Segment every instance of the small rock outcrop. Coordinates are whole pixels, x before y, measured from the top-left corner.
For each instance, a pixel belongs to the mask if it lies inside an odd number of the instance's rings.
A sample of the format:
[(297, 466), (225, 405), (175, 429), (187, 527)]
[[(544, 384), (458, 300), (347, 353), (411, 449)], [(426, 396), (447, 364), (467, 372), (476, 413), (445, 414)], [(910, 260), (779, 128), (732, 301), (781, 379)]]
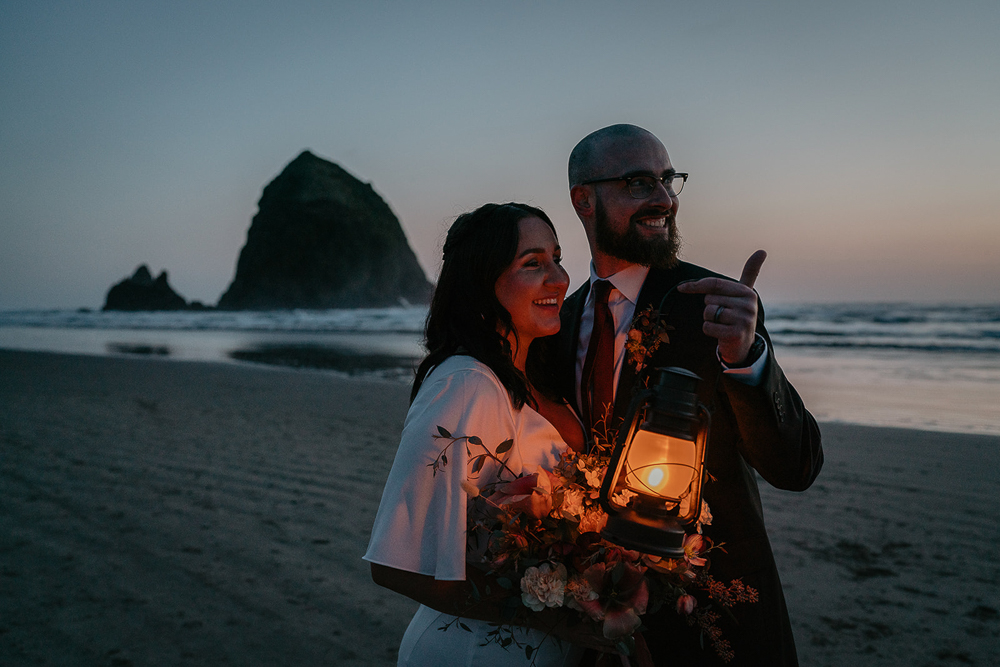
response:
[(161, 272), (159, 276), (154, 280), (147, 266), (143, 264), (138, 267), (133, 275), (112, 286), (108, 292), (103, 310), (137, 311), (182, 310), (188, 307), (186, 301), (169, 286), (166, 271)]
[(393, 306), (402, 303), (428, 303), (433, 289), (419, 265), (396, 216), (369, 184), (363, 183), (337, 165), (305, 150), (265, 187), (239, 258), (233, 281), (218, 303), (220, 309), (240, 310), (353, 308)]

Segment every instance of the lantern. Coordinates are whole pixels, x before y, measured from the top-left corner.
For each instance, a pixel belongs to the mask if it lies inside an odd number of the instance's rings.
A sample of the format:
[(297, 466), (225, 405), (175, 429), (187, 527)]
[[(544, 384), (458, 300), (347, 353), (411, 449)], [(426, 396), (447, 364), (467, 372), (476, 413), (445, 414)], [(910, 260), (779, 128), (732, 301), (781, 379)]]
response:
[(601, 488), (601, 504), (609, 516), (602, 538), (620, 545), (646, 553), (672, 558), (683, 557), (684, 527), (700, 517), (703, 462), (710, 424), (710, 413), (697, 400), (696, 391), (700, 378), (685, 368), (660, 368), (655, 386), (637, 394), (630, 405), (623, 427), (620, 431)]

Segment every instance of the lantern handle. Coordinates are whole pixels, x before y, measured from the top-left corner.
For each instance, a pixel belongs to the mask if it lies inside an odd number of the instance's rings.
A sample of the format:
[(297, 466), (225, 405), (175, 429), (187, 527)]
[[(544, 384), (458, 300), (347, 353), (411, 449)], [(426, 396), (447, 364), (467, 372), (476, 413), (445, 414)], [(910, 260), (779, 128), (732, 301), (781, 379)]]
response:
[[(680, 281), (668, 290), (661, 299), (657, 311), (661, 320), (664, 319), (664, 315), (663, 308), (668, 299), (677, 293), (677, 288), (681, 285), (687, 283), (698, 282), (695, 278)], [(719, 365), (714, 379), (711, 383), (712, 390), (710, 395), (715, 396), (717, 392), (719, 383), (723, 374), (723, 368)], [(699, 408), (705, 409), (706, 413), (710, 414), (706, 407), (699, 403)]]

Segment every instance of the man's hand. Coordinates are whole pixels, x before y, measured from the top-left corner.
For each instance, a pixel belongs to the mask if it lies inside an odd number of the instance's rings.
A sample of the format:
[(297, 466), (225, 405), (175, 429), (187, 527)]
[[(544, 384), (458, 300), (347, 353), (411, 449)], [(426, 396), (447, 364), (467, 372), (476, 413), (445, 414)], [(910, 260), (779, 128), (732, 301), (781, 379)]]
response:
[(765, 250), (758, 250), (750, 256), (745, 265), (739, 282), (718, 278), (705, 278), (693, 282), (680, 284), (677, 288), (679, 292), (704, 294), (705, 305), (703, 330), (705, 334), (718, 339), (720, 357), (727, 365), (739, 365), (745, 360), (754, 341), (758, 307), (757, 295), (752, 289), (766, 256)]

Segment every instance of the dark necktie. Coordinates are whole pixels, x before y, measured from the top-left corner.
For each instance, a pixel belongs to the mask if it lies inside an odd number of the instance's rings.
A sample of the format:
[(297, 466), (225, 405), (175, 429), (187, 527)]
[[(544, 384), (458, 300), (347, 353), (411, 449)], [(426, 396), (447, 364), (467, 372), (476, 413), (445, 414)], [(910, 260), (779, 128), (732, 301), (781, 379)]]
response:
[(593, 328), (581, 378), (582, 398), (587, 424), (592, 430), (596, 427), (598, 433), (605, 434), (611, 424), (604, 422), (606, 416), (609, 421), (613, 408), (615, 327), (613, 318), (608, 307), (608, 298), (613, 287), (609, 281), (600, 280), (594, 282), (594, 313)]

